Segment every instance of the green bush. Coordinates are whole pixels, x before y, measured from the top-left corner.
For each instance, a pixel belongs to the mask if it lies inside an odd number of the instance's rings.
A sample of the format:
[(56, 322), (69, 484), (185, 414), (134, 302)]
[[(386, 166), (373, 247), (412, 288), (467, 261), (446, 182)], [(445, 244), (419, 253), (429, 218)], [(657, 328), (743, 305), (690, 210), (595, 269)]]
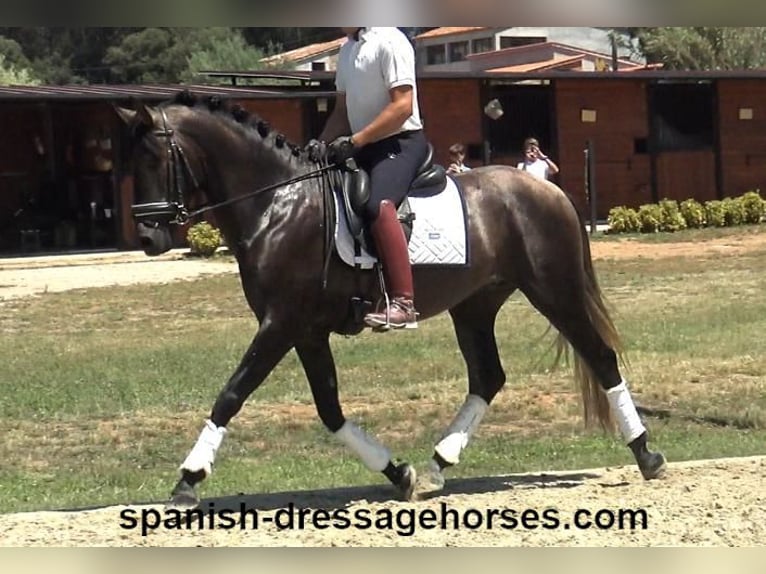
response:
[(704, 207), (706, 225), (710, 227), (724, 227), (726, 223), (724, 208), (723, 203), (719, 200), (712, 200), (705, 202)]
[(737, 198), (726, 198), (722, 200), (711, 200), (702, 204), (696, 200), (690, 198), (679, 203), (675, 200), (663, 199), (657, 204), (644, 204), (637, 210), (621, 206), (612, 207), (608, 215), (609, 233), (628, 233), (635, 232), (652, 233), (660, 231), (665, 232), (673, 232), (689, 228), (736, 226), (747, 223), (753, 224), (766, 220), (766, 200), (760, 196), (760, 190), (748, 192)]
[(211, 257), (222, 244), (222, 237), (220, 231), (207, 222), (200, 222), (190, 227), (186, 238), (189, 245), (191, 254), (206, 257)]
[(641, 227), (641, 223), (637, 213), (634, 209), (625, 207), (615, 207), (610, 210), (608, 217), (609, 233), (636, 233), (640, 231)]
[(659, 231), (662, 217), (662, 208), (657, 204), (646, 204), (639, 207), (638, 215), (640, 222), (640, 231), (646, 233), (653, 233)]
[(686, 228), (686, 221), (680, 212), (678, 202), (674, 200), (664, 199), (659, 202), (660, 212), (660, 231), (669, 232), (674, 232), (682, 230)]
[(725, 198), (722, 202), (722, 208), (723, 206), (725, 225), (728, 226), (736, 226), (741, 225), (744, 221), (745, 213), (743, 204), (740, 198)]
[(759, 191), (750, 191), (741, 196), (740, 200), (742, 204), (744, 220), (743, 221), (744, 223), (753, 224), (760, 223), (766, 213), (766, 201), (760, 195)]
[(686, 224), (686, 228), (700, 228), (705, 226), (705, 211), (703, 205), (694, 199), (688, 199), (681, 202), (679, 208), (680, 212)]

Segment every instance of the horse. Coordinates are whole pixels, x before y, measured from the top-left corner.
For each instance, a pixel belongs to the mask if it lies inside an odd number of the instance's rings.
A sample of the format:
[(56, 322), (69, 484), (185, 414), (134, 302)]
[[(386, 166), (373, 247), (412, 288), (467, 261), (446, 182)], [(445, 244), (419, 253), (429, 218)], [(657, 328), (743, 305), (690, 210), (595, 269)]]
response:
[[(173, 246), (171, 228), (208, 209), (215, 210), (216, 222), (238, 265), (243, 294), (258, 323), (257, 332), (237, 367), (219, 393), (195, 443), (180, 466), (180, 477), (171, 492), (168, 506), (189, 508), (199, 506), (198, 485), (209, 476), (229, 422), (288, 352), (294, 348), (306, 375), (319, 418), (328, 431), (359, 457), (371, 472), (381, 472), (392, 483), (394, 494), (408, 501), (430, 496), (442, 490), (448, 470), (455, 465), (496, 394), (506, 382), (495, 338), (495, 319), (503, 303), (519, 289), (556, 331), (559, 351), (573, 352), (574, 379), (579, 387), (585, 422), (622, 435), (646, 481), (663, 476), (666, 466), (664, 454), (649, 449), (648, 435), (620, 371), (624, 349), (597, 282), (584, 221), (571, 197), (553, 183), (540, 180), (510, 166), (488, 164), (456, 176), (463, 198), (470, 263), (462, 266), (413, 266), (416, 304), (421, 321), (449, 312), (467, 370), (468, 390), (465, 401), (447, 427), (420, 477), (410, 462), (395, 463), (387, 447), (344, 415), (338, 393), (338, 377), (329, 337), (334, 333), (356, 335), (365, 328), (354, 302), (379, 301), (386, 294), (380, 269), (359, 269), (343, 262), (329, 240), (334, 219), (328, 216), (328, 176), (341, 168), (317, 161), (258, 116), (216, 97), (203, 100), (185, 91), (173, 99), (152, 107), (136, 102), (128, 108), (113, 105), (129, 135), (134, 183), (133, 215), (141, 247), (149, 257), (164, 253)], [(190, 213), (192, 197), (206, 199), (207, 206)]]

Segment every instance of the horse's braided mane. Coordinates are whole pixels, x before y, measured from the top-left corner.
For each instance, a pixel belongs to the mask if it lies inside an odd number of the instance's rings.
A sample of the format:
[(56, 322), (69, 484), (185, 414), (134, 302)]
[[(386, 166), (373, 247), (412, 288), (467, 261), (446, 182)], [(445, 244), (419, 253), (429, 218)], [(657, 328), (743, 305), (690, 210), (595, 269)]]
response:
[[(264, 139), (270, 135), (273, 130), (269, 123), (246, 109), (239, 104), (232, 105), (218, 96), (210, 96), (201, 100), (198, 96), (185, 89), (174, 97), (173, 103), (186, 106), (191, 108), (199, 106), (205, 107), (212, 113), (221, 113), (230, 117), (239, 124), (255, 130)], [(277, 132), (274, 137), (274, 144), (277, 149), (289, 148), (293, 156), (300, 157), (304, 155), (300, 146), (288, 141), (285, 135)]]

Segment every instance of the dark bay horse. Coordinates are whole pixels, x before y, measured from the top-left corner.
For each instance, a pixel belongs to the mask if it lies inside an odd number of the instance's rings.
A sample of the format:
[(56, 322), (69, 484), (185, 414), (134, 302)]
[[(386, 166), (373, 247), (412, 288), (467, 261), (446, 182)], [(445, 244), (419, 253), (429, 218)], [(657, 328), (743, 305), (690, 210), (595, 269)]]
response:
[(436, 446), (427, 470), (417, 479), (414, 468), (407, 463), (395, 464), (385, 446), (344, 417), (338, 395), (338, 380), (329, 341), (331, 333), (356, 334), (364, 327), (353, 322), (351, 300), (361, 294), (372, 302), (382, 297), (377, 273), (355, 270), (326, 249), (327, 220), (323, 178), (304, 152), (239, 106), (229, 107), (216, 98), (201, 103), (187, 93), (157, 108), (116, 109), (130, 130), (136, 199), (132, 209), (142, 247), (148, 255), (158, 255), (172, 248), (170, 225), (187, 221), (189, 198), (203, 196), (216, 208), (216, 220), (238, 263), (244, 295), (260, 326), (237, 368), (219, 394), (195, 444), (180, 467), (181, 476), (172, 493), (170, 505), (197, 506), (196, 486), (211, 473), (214, 459), (231, 419), (281, 360), (294, 347), (305, 371), (319, 416), (325, 426), (372, 470), (384, 474), (407, 500), (439, 489), (444, 485), (443, 470), (456, 463), (487, 408), (505, 382), (494, 333), (496, 313), (517, 288), (559, 333), (559, 344), (575, 349), (575, 376), (581, 392), (586, 422), (598, 422), (606, 429), (619, 431), (645, 479), (658, 478), (666, 468), (663, 454), (648, 450), (647, 435), (618, 367), (619, 336), (605, 308), (593, 268), (587, 234), (574, 204), (558, 187), (508, 166), (484, 166), (459, 176), (467, 214), (470, 265), (457, 268), (414, 267), (416, 304), (421, 320), (449, 311), (468, 370), (468, 397)]

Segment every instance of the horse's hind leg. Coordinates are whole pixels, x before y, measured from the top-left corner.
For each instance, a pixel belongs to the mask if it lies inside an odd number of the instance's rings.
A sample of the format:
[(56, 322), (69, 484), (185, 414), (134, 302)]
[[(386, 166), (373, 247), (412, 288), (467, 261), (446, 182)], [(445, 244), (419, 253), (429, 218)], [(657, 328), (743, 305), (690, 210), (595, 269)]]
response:
[(479, 425), (490, 403), (503, 386), (506, 379), (498, 353), (494, 330), (497, 313), (514, 289), (509, 287), (494, 287), (479, 292), (450, 311), (460, 349), (467, 366), (469, 386), (468, 394), (464, 403), (435, 447), (433, 456), (426, 471), (418, 481), (415, 493), (420, 497), (441, 490), (444, 484), (444, 469), (459, 463), (460, 454)]
[[(623, 438), (633, 453), (643, 477), (647, 479), (657, 478), (664, 472), (666, 464), (663, 454), (649, 451), (647, 445), (648, 436), (646, 428), (640, 418), (626, 383), (619, 370), (615, 346), (619, 343), (619, 338), (601, 299), (601, 295), (591, 266), (583, 275), (576, 265), (547, 266), (548, 273), (539, 273), (520, 287), (529, 300), (551, 323), (572, 346), (577, 354), (576, 361), (577, 376), (580, 382), (586, 419), (597, 418), (604, 427), (609, 428), (615, 421)], [(583, 368), (577, 368), (578, 361), (584, 361)]]
[(405, 499), (410, 499), (415, 485), (416, 475), (414, 468), (406, 463), (394, 464), (387, 448), (352, 422), (345, 419), (339, 400), (336, 370), (329, 342), (329, 334), (322, 334), (296, 343), (296, 350), (306, 373), (319, 416), (326, 428), (359, 457), (368, 469), (377, 472), (382, 472), (394, 486), (398, 488)]

